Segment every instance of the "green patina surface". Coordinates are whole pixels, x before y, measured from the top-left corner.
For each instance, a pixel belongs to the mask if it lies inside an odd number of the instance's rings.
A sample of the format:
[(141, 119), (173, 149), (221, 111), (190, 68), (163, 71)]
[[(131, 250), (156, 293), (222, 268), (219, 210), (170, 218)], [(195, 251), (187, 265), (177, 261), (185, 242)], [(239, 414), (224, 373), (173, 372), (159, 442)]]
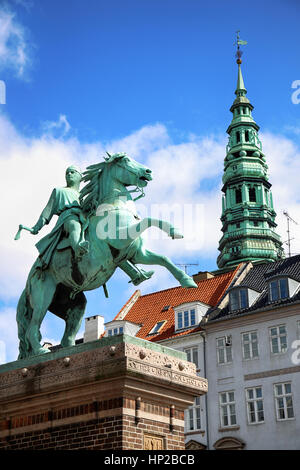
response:
[(274, 210), (271, 189), (271, 185), (268, 180), (266, 159), (262, 151), (262, 145), (258, 135), (259, 128), (252, 116), (253, 107), (246, 96), (247, 92), (242, 75), (240, 53), (238, 60), (238, 74), (237, 87), (235, 92), (236, 97), (230, 110), (233, 114), (233, 118), (227, 130), (229, 137), (224, 164), (222, 210), (221, 218), (223, 235), (219, 243), (220, 254), (217, 261), (218, 267), (223, 268), (234, 266), (243, 261), (257, 262), (262, 261), (276, 261), (284, 256), (281, 240), (275, 231), (276, 225), (275, 220), (276, 214)]
[(59, 349), (55, 352), (51, 352), (12, 362), (6, 364), (0, 365), (0, 374), (6, 372), (37, 365), (49, 361), (58, 359), (96, 349), (100, 349), (109, 346), (125, 343), (132, 344), (153, 351), (168, 355), (176, 358), (180, 360), (187, 360), (186, 353), (163, 346), (138, 338), (127, 335), (118, 335), (110, 337), (106, 337), (99, 340), (83, 343), (73, 346)]
[[(25, 229), (35, 234), (55, 216), (59, 217), (53, 230), (36, 244), (40, 254), (30, 271), (26, 284), (17, 305), (17, 317), (20, 360), (49, 352), (41, 346), (41, 337), (40, 327), (47, 310), (65, 320), (66, 326), (61, 342), (62, 347), (67, 348), (73, 346), (83, 318), (87, 301), (84, 292), (96, 289), (102, 286), (107, 297), (106, 282), (111, 278), (117, 268), (122, 269), (130, 278), (135, 286), (151, 277), (154, 271), (145, 271), (136, 265), (156, 265), (165, 267), (184, 288), (198, 288), (194, 280), (165, 256), (146, 249), (142, 233), (151, 227), (155, 227), (163, 231), (172, 239), (184, 238), (177, 227), (166, 221), (150, 217), (140, 218), (133, 202), (144, 195), (144, 189), (152, 179), (152, 170), (139, 163), (124, 153), (116, 153), (93, 165), (87, 167), (83, 174), (75, 167), (68, 167), (66, 173), (66, 187), (54, 189), (37, 223), (31, 228), (20, 225), (15, 239), (19, 239), (21, 231)], [(81, 180), (86, 184), (79, 190)], [(133, 193), (141, 193), (133, 199)]]

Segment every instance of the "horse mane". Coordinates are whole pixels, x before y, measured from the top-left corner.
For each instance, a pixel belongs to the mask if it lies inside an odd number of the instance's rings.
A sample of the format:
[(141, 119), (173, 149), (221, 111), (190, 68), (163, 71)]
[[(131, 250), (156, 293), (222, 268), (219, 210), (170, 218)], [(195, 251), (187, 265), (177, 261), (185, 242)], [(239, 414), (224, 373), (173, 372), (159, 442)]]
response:
[(81, 207), (85, 216), (89, 217), (95, 214), (100, 201), (99, 200), (100, 194), (99, 187), (102, 173), (105, 168), (107, 164), (112, 163), (127, 155), (124, 153), (118, 153), (111, 155), (107, 152), (108, 157), (104, 157), (104, 161), (97, 164), (89, 165), (83, 173), (82, 181), (86, 183), (80, 192), (80, 196), (79, 198)]
[(102, 172), (106, 165), (106, 161), (100, 163), (88, 166), (85, 172), (83, 172), (83, 176), (82, 181), (87, 183), (80, 192), (80, 196), (79, 198), (81, 207), (85, 215), (89, 217), (94, 214), (99, 204), (99, 187), (100, 177)]

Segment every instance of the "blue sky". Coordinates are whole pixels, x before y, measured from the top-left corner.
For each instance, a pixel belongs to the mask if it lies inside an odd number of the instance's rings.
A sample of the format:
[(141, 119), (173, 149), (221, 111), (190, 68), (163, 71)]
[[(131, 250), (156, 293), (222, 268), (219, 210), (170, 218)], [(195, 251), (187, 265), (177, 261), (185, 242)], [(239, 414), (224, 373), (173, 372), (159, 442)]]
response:
[[(287, 208), (300, 223), (300, 213), (297, 177), (299, 168), (300, 104), (292, 103), (292, 83), (300, 79), (299, 42), (299, 21), (300, 5), (297, 0), (253, 1), (249, 3), (216, 0), (209, 2), (198, 0), (85, 0), (9, 0), (0, 3), (0, 79), (6, 84), (6, 104), (0, 104), (0, 165), (6, 181), (2, 185), (2, 212), (6, 218), (1, 249), (2, 262), (0, 288), (0, 342), (5, 342), (6, 360), (14, 360), (16, 355), (15, 306), (36, 255), (34, 244), (38, 240), (25, 233), (17, 244), (12, 240), (18, 224), (34, 225), (53, 187), (64, 184), (64, 169), (68, 163), (77, 163), (83, 166), (101, 160), (105, 151), (126, 151), (139, 161), (154, 166), (156, 178), (142, 203), (146, 206), (160, 201), (203, 205), (203, 219), (193, 247), (168, 240), (156, 241), (157, 251), (165, 252), (177, 263), (200, 263), (189, 271), (216, 269), (217, 243), (220, 237), (221, 181), (227, 136), (226, 131), (231, 119), (230, 107), (233, 102), (237, 76), (234, 44), (237, 29), (248, 44), (244, 49), (242, 69), (249, 99), (254, 106), (254, 118), (261, 128), (261, 136), (268, 163), (278, 217), (279, 233), (286, 237), (282, 209)], [(119, 271), (108, 283), (111, 298), (105, 299), (101, 289), (88, 294), (87, 315), (104, 314), (106, 322), (111, 320), (135, 289)], [(62, 335), (63, 322), (48, 314), (43, 325), (43, 336), (58, 343)], [(142, 293), (176, 285), (176, 281), (158, 268), (155, 279), (140, 286)], [(294, 250), (298, 252), (298, 229), (294, 226)], [(7, 208), (8, 193), (13, 193), (10, 212)]]

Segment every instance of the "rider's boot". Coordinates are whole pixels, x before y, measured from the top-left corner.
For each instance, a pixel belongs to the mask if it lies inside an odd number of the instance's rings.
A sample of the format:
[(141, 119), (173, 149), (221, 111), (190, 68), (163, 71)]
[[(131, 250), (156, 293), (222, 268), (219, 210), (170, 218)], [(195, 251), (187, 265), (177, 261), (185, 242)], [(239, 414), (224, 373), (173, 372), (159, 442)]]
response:
[(132, 279), (128, 282), (132, 282), (135, 286), (146, 280), (151, 278), (154, 273), (154, 271), (145, 271), (142, 269), (137, 268), (134, 264), (129, 261), (124, 261), (119, 264), (119, 267)]

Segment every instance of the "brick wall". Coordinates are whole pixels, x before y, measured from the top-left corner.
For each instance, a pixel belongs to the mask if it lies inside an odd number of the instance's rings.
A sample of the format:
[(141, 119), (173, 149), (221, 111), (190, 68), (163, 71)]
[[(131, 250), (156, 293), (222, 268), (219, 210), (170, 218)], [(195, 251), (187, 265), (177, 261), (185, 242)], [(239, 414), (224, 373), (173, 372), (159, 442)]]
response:
[[(170, 414), (176, 420), (183, 419), (183, 412), (175, 409), (172, 414), (169, 407), (142, 401), (138, 407), (135, 399), (122, 397), (113, 399), (93, 402), (67, 408), (45, 411), (39, 414), (24, 416), (16, 416), (0, 422), (1, 437), (0, 442), (0, 449), (13, 450), (41, 450), (45, 449), (68, 450), (92, 449), (97, 450), (128, 450), (132, 449), (139, 450), (145, 449), (145, 442), (144, 435), (148, 436), (148, 442), (147, 446), (158, 445), (165, 449), (176, 450), (184, 448), (184, 439), (183, 426), (170, 424)], [(152, 442), (149, 436), (153, 436)], [(150, 420), (147, 416), (152, 416)]]

